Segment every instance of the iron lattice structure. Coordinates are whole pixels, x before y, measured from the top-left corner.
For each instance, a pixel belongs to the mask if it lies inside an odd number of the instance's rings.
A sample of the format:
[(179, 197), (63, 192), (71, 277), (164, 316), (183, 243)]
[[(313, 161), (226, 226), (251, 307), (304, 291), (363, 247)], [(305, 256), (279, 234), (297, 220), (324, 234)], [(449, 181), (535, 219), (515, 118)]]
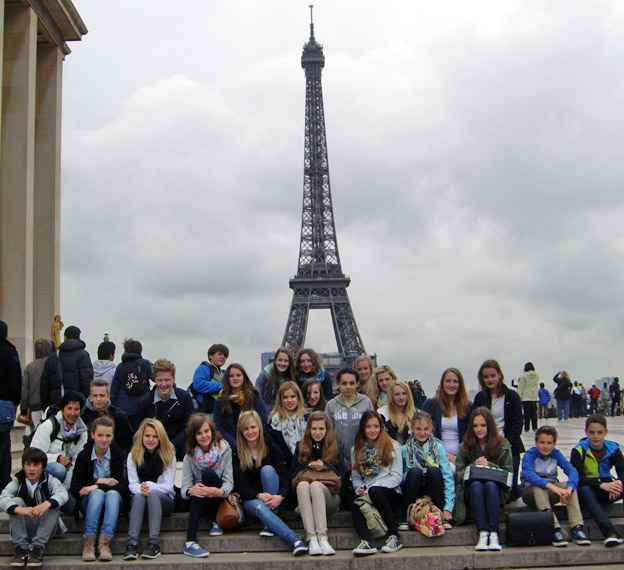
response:
[(289, 282), (293, 297), (282, 344), (296, 351), (304, 346), (309, 313), (310, 309), (330, 309), (338, 351), (344, 364), (351, 362), (353, 358), (366, 353), (346, 291), (351, 279), (342, 272), (337, 243), (331, 195), (321, 76), (325, 61), (322, 46), (316, 42), (314, 35), (314, 23), (310, 23), (310, 40), (304, 45), (301, 63), (305, 72), (306, 84), (304, 150), (304, 176), (302, 222), (299, 259), (297, 274)]

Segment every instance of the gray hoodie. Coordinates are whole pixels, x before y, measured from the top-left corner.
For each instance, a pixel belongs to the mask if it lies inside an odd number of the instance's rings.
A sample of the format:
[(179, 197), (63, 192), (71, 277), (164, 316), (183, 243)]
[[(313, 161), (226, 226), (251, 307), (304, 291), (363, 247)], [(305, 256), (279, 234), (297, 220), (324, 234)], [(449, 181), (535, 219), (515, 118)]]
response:
[(358, 393), (354, 404), (350, 407), (346, 406), (341, 394), (337, 396), (328, 402), (325, 411), (335, 431), (336, 439), (340, 449), (341, 454), (346, 464), (350, 464), (350, 452), (351, 448), (354, 444), (355, 437), (357, 433), (362, 415), (367, 411), (374, 409), (371, 401), (367, 396)]

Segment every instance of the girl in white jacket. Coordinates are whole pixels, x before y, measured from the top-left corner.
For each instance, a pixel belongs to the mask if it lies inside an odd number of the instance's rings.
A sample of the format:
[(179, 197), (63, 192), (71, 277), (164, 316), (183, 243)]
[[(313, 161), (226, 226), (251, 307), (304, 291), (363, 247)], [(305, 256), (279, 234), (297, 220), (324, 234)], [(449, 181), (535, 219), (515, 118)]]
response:
[(162, 423), (156, 419), (146, 417), (140, 425), (134, 437), (134, 442), (127, 459), (127, 467), (129, 487), (132, 496), (128, 535), (127, 548), (124, 560), (136, 560), (138, 539), (146, 508), (148, 513), (149, 538), (146, 550), (142, 554), (143, 559), (152, 559), (160, 556), (159, 535), (163, 515), (167, 515), (173, 510), (174, 500), (174, 484), (176, 467), (175, 449), (168, 437)]

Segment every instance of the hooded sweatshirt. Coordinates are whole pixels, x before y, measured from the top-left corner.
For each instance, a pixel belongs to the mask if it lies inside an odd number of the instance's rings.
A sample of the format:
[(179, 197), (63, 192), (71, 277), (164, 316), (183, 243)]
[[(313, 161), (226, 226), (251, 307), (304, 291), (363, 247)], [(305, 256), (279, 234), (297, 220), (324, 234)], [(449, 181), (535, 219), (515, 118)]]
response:
[(539, 399), (539, 375), (534, 371), (525, 371), (520, 377), (518, 381), (518, 393), (522, 401), (533, 401), (537, 402)]
[(40, 338), (35, 343), (35, 360), (31, 362), (25, 367), (23, 375), (20, 408), (21, 413), (25, 415), (29, 409), (32, 411), (42, 411), (40, 382), (46, 360), (52, 351), (52, 341), (46, 338)]
[(113, 361), (107, 360), (97, 360), (93, 362), (93, 366), (94, 380), (103, 379), (107, 381), (110, 388), (117, 366)]
[(328, 401), (325, 411), (335, 432), (336, 439), (340, 449), (341, 455), (345, 463), (350, 463), (351, 458), (350, 454), (360, 422), (362, 416), (366, 411), (374, 409), (372, 402), (368, 397), (362, 394), (357, 394), (354, 404), (349, 408), (345, 403), (341, 394)]

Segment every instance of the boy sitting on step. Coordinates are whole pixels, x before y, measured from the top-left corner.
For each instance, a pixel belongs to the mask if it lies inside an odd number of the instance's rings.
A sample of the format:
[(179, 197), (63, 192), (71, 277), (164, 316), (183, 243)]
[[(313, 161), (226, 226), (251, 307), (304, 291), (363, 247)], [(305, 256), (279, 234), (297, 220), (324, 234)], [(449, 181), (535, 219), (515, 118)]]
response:
[[(557, 441), (557, 430), (550, 426), (542, 426), (536, 431), (535, 438), (536, 445), (525, 452), (522, 462), (522, 479), (524, 483), (522, 498), (526, 504), (541, 511), (550, 511), (552, 506), (559, 502), (566, 507), (570, 524), (573, 543), (581, 545), (591, 545), (590, 541), (584, 532), (583, 519), (580, 509), (577, 491), (579, 476), (575, 468), (555, 446)], [(561, 525), (553, 513), (555, 529), (551, 544), (559, 548), (568, 544), (561, 531)], [(558, 467), (560, 467), (568, 477), (568, 481), (564, 483), (558, 481)]]
[[(600, 529), (605, 538), (604, 545), (612, 548), (623, 541), (602, 507), (601, 503), (615, 502), (624, 497), (624, 457), (617, 442), (610, 441), (605, 439), (608, 433), (606, 417), (597, 414), (587, 417), (585, 424), (585, 432), (587, 437), (581, 439), (578, 445), (571, 450), (571, 462), (578, 472), (579, 478), (578, 492), (581, 505), (588, 510)], [(611, 470), (615, 466), (617, 478), (612, 477)]]
[(28, 448), (22, 455), (22, 468), (0, 494), (0, 510), (7, 512), (9, 516), (11, 539), (15, 548), (14, 557), (10, 563), (11, 567), (36, 567), (42, 565), (43, 552), (47, 543), (57, 532), (59, 525), (59, 507), (67, 502), (68, 492), (60, 481), (44, 472), (47, 462), (47, 454), (36, 448)]

